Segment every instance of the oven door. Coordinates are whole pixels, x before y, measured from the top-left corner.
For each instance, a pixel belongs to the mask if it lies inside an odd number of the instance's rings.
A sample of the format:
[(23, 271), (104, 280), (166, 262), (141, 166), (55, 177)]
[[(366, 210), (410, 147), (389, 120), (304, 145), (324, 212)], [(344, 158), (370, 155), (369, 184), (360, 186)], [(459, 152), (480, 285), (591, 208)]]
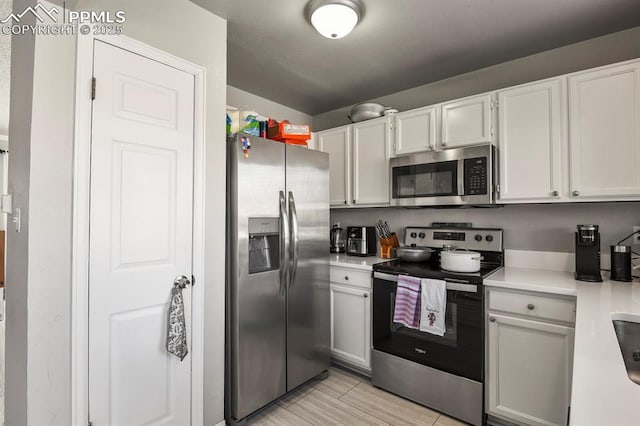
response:
[(483, 375), (483, 343), (484, 339), (483, 316), (483, 294), (481, 285), (447, 281), (447, 302), (445, 318), (446, 331), (443, 337), (408, 328), (393, 322), (395, 304), (397, 275), (375, 272), (373, 282), (373, 345), (374, 349), (422, 364), (440, 370), (481, 382)]

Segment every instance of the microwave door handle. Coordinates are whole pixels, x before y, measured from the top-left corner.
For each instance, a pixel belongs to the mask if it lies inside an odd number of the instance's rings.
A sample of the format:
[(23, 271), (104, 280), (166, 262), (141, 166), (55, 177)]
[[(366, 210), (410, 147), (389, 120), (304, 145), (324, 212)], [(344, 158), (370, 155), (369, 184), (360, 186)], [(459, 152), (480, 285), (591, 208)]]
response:
[(465, 159), (462, 158), (458, 159), (457, 170), (457, 182), (458, 196), (463, 196), (465, 195), (464, 184), (464, 160)]

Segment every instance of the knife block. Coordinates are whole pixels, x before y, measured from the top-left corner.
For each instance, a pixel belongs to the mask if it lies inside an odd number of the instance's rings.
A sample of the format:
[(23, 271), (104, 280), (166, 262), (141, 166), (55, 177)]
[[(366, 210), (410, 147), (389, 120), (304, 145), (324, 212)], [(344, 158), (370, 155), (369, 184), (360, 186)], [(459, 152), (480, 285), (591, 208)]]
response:
[(380, 243), (380, 258), (390, 259), (396, 257), (394, 248), (399, 247), (399, 243), (395, 233), (391, 233), (391, 238), (385, 238), (379, 237), (378, 239)]

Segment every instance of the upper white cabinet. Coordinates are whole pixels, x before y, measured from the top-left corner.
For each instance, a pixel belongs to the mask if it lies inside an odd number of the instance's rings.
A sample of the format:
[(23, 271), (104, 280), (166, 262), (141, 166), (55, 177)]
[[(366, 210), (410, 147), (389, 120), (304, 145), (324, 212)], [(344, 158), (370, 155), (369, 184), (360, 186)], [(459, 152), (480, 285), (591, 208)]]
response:
[(404, 155), (419, 152), (434, 150), (436, 146), (436, 107), (431, 107), (421, 108), (400, 113), (395, 115), (395, 133), (394, 156)]
[(637, 199), (640, 195), (640, 65), (637, 61), (617, 66), (605, 67), (590, 71), (578, 73), (569, 76), (569, 107), (570, 191), (575, 200), (614, 199)]
[(351, 125), (337, 128), (317, 133), (317, 139), (318, 149), (329, 154), (330, 168), (330, 206), (347, 205), (350, 198), (350, 161), (351, 163), (350, 152)]
[(353, 125), (353, 147), (352, 151), (353, 159), (353, 190), (352, 205), (365, 205), (372, 204), (377, 205), (389, 203), (390, 180), (389, 163), (390, 145), (392, 126), (390, 116), (379, 119), (367, 121)]
[(485, 94), (457, 101), (445, 103), (441, 105), (442, 122), (441, 137), (439, 148), (443, 149), (460, 147), (465, 146), (488, 142), (493, 143), (492, 111), (492, 107), (494, 99), (494, 94)]
[(330, 157), (330, 203), (331, 207), (383, 206), (389, 204), (389, 159), (392, 134), (392, 117), (382, 117), (356, 124), (319, 132), (316, 135), (319, 150), (328, 153)]
[(563, 163), (562, 148), (565, 138), (566, 108), (565, 79), (560, 78), (537, 83), (524, 85), (498, 92), (499, 164), (500, 202), (540, 202), (563, 201), (565, 193), (562, 180)]

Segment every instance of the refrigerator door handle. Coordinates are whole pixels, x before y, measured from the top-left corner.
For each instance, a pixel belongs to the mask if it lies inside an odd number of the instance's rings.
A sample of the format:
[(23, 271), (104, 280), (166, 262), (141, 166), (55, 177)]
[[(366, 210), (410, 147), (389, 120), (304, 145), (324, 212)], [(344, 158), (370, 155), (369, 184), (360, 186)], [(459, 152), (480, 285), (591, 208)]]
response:
[(298, 222), (295, 201), (293, 193), (289, 190), (289, 210), (291, 222), (291, 239), (290, 248), (291, 252), (289, 262), (290, 260), (289, 292), (293, 286), (297, 270), (298, 262), (299, 243)]
[(283, 191), (279, 191), (280, 217), (280, 284), (279, 291), (281, 295), (285, 295), (287, 290), (287, 284), (289, 265), (288, 266), (289, 242), (289, 220), (287, 212), (285, 195)]

